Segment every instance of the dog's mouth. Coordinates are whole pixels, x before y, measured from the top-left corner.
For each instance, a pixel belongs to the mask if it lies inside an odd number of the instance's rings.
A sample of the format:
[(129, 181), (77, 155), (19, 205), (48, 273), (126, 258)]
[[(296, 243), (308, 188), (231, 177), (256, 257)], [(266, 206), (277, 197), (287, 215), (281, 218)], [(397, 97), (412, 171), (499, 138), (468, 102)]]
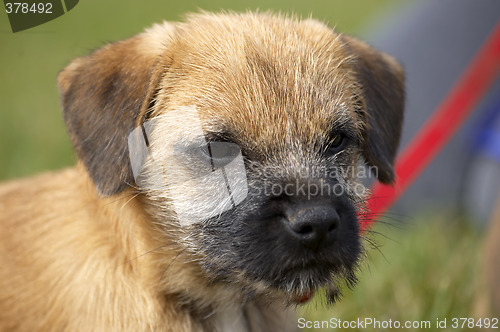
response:
[[(196, 227), (193, 231), (192, 242), (197, 246), (193, 249), (204, 256), (200, 261), (205, 274), (214, 280), (235, 286), (246, 300), (250, 300), (254, 297), (266, 297), (280, 299), (290, 304), (303, 304), (309, 301), (318, 290), (326, 290), (329, 302), (334, 302), (339, 298), (341, 289), (344, 285), (355, 286), (355, 276), (362, 250), (357, 227), (355, 210), (351, 205), (342, 206), (338, 198), (335, 209), (325, 205), (306, 207), (301, 210), (303, 215), (299, 215), (294, 218), (284, 218), (284, 213), (278, 213), (270, 207), (262, 207), (260, 211), (248, 213), (248, 208), (227, 213)], [(262, 218), (263, 211), (269, 212), (273, 217)], [(293, 219), (294, 225), (289, 222)]]
[(342, 294), (342, 289), (346, 287), (350, 289), (354, 287), (357, 281), (355, 273), (357, 270), (357, 264), (347, 266), (343, 265), (330, 265), (324, 261), (325, 268), (321, 263), (317, 262), (317, 264), (307, 269), (301, 270), (296, 270), (295, 273), (290, 273), (289, 276), (296, 276), (290, 281), (285, 281), (283, 285), (273, 285), (290, 291), (285, 291), (286, 301), (292, 304), (300, 305), (308, 302), (318, 293), (325, 293), (327, 301), (332, 304), (338, 301)]
[(311, 300), (314, 295), (315, 291), (313, 290), (308, 290), (310, 291), (298, 292), (292, 294), (290, 301), (298, 305), (307, 303), (310, 299)]
[(271, 301), (277, 301), (293, 307), (307, 304), (317, 293), (325, 294), (326, 303), (331, 304), (338, 302), (341, 297), (343, 289), (352, 289), (356, 283), (356, 278), (355, 274), (358, 268), (357, 262), (352, 265), (333, 266), (325, 262), (316, 262), (315, 266), (310, 264), (307, 268), (300, 268), (280, 269), (278, 273), (268, 270), (263, 270), (242, 268), (237, 270), (232, 267), (220, 267), (216, 268), (211, 264), (207, 265), (203, 264), (206, 275), (214, 282), (221, 282), (231, 287), (243, 302), (250, 302), (257, 298)]
[(305, 304), (311, 300), (316, 294), (321, 293), (326, 295), (326, 300), (329, 304), (333, 304), (339, 300), (341, 296), (341, 292), (344, 287), (353, 288), (356, 282), (355, 272), (357, 269), (357, 264), (351, 267), (345, 266), (334, 267), (327, 263), (315, 262), (315, 264), (300, 268), (296, 266), (285, 269), (281, 269), (277, 275), (270, 271), (260, 271), (260, 274), (256, 274), (255, 270), (247, 269), (236, 271), (232, 268), (232, 273), (210, 270), (206, 271), (208, 275), (212, 275), (214, 281), (218, 280), (226, 284), (230, 284), (241, 297), (244, 302), (251, 301), (256, 298), (272, 301), (276, 300), (293, 307)]
[(203, 261), (202, 265), (207, 275), (215, 282), (219, 281), (232, 285), (241, 296), (244, 301), (250, 301), (255, 298), (274, 299), (292, 306), (302, 305), (308, 302), (319, 292), (326, 294), (326, 301), (331, 304), (336, 302), (341, 298), (342, 289), (355, 287), (356, 281), (356, 274), (359, 263), (357, 259), (350, 260), (336, 259), (333, 251), (330, 257), (317, 257), (306, 264), (289, 264), (269, 256), (266, 261), (242, 260), (244, 259), (226, 261), (221, 265), (217, 264), (217, 258), (212, 256)]

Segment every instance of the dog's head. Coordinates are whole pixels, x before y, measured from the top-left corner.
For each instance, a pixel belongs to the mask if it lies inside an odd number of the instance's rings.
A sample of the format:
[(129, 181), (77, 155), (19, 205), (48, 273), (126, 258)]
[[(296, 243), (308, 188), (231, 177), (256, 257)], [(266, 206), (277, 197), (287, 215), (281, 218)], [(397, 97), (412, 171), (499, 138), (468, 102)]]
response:
[(394, 59), (349, 36), (342, 35), (314, 20), (303, 21), (266, 14), (197, 14), (189, 17), (186, 23), (157, 25), (134, 37), (99, 49), (89, 56), (76, 60), (59, 74), (65, 121), (76, 150), (101, 196), (115, 195), (127, 189), (140, 192), (152, 222), (159, 225), (159, 231), (176, 243), (197, 262), (204, 276), (212, 282), (236, 286), (243, 295), (274, 294), (295, 302), (306, 300), (315, 289), (326, 286), (333, 299), (338, 295), (338, 284), (345, 280), (351, 285), (362, 252), (357, 215), (362, 211), (366, 193), (361, 180), (369, 174), (360, 166), (366, 163), (381, 182), (390, 183), (394, 180), (393, 163), (400, 135), (404, 103), (404, 73)]

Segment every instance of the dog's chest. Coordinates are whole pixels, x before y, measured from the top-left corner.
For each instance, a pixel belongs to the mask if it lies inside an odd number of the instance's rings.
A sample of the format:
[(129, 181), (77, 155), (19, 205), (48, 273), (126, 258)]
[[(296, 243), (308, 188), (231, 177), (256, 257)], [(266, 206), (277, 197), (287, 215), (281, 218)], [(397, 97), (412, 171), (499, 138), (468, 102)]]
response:
[(217, 312), (214, 319), (215, 323), (216, 331), (221, 332), (250, 332), (249, 325), (244, 311), (239, 307), (231, 309), (227, 309), (224, 311)]

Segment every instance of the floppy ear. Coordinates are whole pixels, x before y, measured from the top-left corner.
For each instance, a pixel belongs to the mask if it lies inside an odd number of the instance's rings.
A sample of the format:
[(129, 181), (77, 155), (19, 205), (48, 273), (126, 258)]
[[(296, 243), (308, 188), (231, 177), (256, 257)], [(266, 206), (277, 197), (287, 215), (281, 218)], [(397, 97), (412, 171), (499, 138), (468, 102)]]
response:
[(362, 42), (349, 36), (343, 35), (347, 48), (354, 58), (354, 69), (362, 90), (362, 101), (366, 113), (368, 125), (363, 148), (364, 157), (369, 165), (377, 168), (379, 181), (388, 184), (394, 182), (394, 172), (393, 165), (399, 143), (402, 127), (405, 97), (404, 83), (405, 79), (403, 69), (395, 59), (383, 53), (379, 52)]
[(165, 64), (160, 63), (166, 42), (174, 27), (166, 23), (161, 26), (157, 25), (144, 33), (123, 41), (107, 45), (88, 56), (76, 59), (58, 74), (58, 80), (65, 123), (78, 156), (83, 163), (101, 195), (108, 196), (121, 192), (134, 181), (128, 155), (127, 137), (153, 102)]

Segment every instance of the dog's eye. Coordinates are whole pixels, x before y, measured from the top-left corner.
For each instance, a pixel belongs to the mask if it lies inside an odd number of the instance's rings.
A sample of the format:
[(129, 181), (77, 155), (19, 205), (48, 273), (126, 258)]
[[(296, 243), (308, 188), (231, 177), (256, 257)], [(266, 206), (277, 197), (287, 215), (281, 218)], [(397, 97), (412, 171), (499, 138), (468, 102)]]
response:
[(205, 161), (209, 162), (213, 170), (224, 167), (235, 159), (241, 152), (241, 151), (238, 145), (233, 143), (227, 142), (209, 142), (200, 149), (202, 157)]
[(328, 148), (329, 154), (335, 154), (339, 152), (343, 149), (345, 145), (347, 140), (345, 135), (340, 133), (333, 136), (333, 137), (330, 141), (329, 147)]

